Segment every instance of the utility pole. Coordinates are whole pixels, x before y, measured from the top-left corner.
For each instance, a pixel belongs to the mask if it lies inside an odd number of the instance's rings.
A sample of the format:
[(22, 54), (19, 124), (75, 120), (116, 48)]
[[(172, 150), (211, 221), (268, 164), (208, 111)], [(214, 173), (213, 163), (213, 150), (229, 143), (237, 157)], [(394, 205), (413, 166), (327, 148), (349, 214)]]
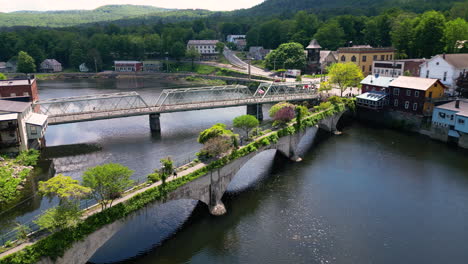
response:
[(249, 80), (251, 80), (251, 58), (249, 58), (248, 61), (248, 70)]

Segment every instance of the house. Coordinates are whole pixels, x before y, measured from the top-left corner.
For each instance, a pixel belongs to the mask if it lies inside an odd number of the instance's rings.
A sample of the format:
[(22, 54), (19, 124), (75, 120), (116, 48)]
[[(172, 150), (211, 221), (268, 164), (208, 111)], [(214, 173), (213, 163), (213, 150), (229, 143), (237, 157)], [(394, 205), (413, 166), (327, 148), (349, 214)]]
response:
[(255, 60), (263, 60), (266, 56), (271, 50), (265, 49), (263, 47), (259, 46), (254, 46), (249, 48), (249, 56)]
[(228, 42), (235, 43), (235, 41), (241, 39), (245, 40), (246, 39), (246, 35), (228, 35), (226, 39), (227, 41)]
[(424, 63), (420, 67), (420, 77), (439, 79), (445, 85), (449, 88), (447, 94), (454, 95), (457, 87), (456, 82), (460, 75), (468, 71), (468, 53), (462, 53), (460, 54), (447, 54), (437, 55), (433, 57)]
[(468, 148), (468, 100), (466, 99), (464, 100), (456, 100), (443, 105), (437, 106), (434, 110), (432, 117), (432, 122), (431, 137), (446, 142), (448, 141), (458, 143), (459, 146), (466, 148)]
[(36, 102), (39, 98), (37, 84), (36, 80), (33, 75), (22, 79), (16, 79), (0, 80), (0, 99), (28, 102)]
[(409, 113), (414, 115), (431, 116), (434, 108), (435, 102), (439, 99), (443, 98), (446, 87), (437, 79), (422, 78), (418, 77), (399, 76), (398, 78), (390, 83), (388, 92), (389, 96), (389, 107), (393, 110)]
[(336, 51), (322, 50), (320, 52), (320, 68), (322, 73), (324, 73), (327, 71), (327, 67), (328, 67), (333, 64), (338, 62), (338, 54)]
[(404, 75), (409, 74), (409, 76), (420, 77), (420, 65), (427, 61), (424, 59), (401, 59), (403, 60), (383, 61), (374, 61), (372, 66), (374, 75), (384, 76), (389, 77), (396, 77)]
[(9, 60), (6, 64), (6, 71), (4, 72), (9, 73), (16, 73), (17, 71), (17, 61), (15, 60)]
[(157, 72), (162, 70), (163, 65), (161, 61), (143, 61), (143, 71), (148, 72)]
[(53, 59), (45, 59), (40, 65), (40, 70), (43, 72), (61, 72), (62, 70), (62, 65), (57, 60)]
[(32, 148), (37, 149), (42, 146), (44, 134), (47, 127), (47, 116), (33, 112), (32, 107), (30, 102), (20, 102), (5, 100), (0, 100), (0, 152), (17, 152), (27, 150)]
[(80, 72), (89, 72), (89, 69), (86, 65), (86, 63), (83, 63), (79, 65), (79, 68)]
[(114, 67), (116, 72), (138, 72), (142, 71), (143, 67), (143, 63), (139, 61), (114, 61)]
[(199, 52), (201, 56), (201, 59), (216, 59), (219, 54), (219, 53), (216, 49), (216, 44), (220, 42), (217, 40), (190, 40), (187, 45), (187, 49), (189, 49), (193, 48)]
[(368, 75), (373, 73), (373, 62), (378, 60), (383, 61), (390, 61), (394, 59), (395, 48), (390, 47), (378, 48), (374, 48), (368, 45), (363, 45), (361, 46), (343, 47), (338, 49), (338, 62), (343, 63), (348, 62), (352, 62), (360, 67), (364, 75)]
[(373, 91), (388, 93), (388, 88), (391, 82), (392, 82), (397, 78), (387, 77), (383, 77), (379, 75), (368, 75), (365, 79), (361, 81), (362, 91), (362, 93), (371, 92), (375, 92)]
[(305, 49), (306, 51), (307, 56), (307, 60), (306, 65), (307, 63), (307, 71), (311, 72), (312, 73), (316, 73), (320, 72), (321, 68), (320, 66), (321, 52), (320, 52), (322, 48), (316, 39), (313, 39)]
[(370, 91), (357, 96), (356, 99), (356, 103), (358, 107), (366, 108), (374, 110), (380, 110), (384, 109), (385, 106), (388, 105), (388, 100), (387, 102), (386, 98), (388, 95), (387, 93), (383, 92), (374, 91)]
[(245, 39), (236, 39), (234, 42), (234, 43), (236, 46), (237, 50), (241, 51), (245, 50), (245, 49), (247, 45), (247, 40)]
[(0, 62), (0, 73), (5, 73), (7, 68), (6, 67), (6, 62)]

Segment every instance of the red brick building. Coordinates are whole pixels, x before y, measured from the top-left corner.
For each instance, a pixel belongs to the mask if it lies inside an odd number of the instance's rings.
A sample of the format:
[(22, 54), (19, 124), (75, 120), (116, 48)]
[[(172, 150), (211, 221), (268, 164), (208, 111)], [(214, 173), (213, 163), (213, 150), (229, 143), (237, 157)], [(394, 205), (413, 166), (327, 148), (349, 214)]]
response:
[(115, 61), (114, 63), (115, 71), (118, 72), (139, 72), (143, 70), (143, 63), (139, 61)]
[(4, 80), (0, 80), (0, 99), (11, 99), (17, 101), (31, 102), (35, 102), (39, 100), (37, 84), (36, 80), (34, 77), (30, 78), (18, 79)]

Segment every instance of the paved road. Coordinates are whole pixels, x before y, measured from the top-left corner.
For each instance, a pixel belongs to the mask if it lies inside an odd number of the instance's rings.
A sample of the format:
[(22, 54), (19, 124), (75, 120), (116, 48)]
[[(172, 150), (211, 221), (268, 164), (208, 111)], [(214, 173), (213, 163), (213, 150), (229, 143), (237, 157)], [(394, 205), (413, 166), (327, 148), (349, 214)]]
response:
[[(236, 56), (235, 52), (227, 48), (226, 47), (223, 53), (224, 53), (224, 55), (229, 62), (234, 65), (248, 72), (248, 63), (245, 62)], [(269, 77), (274, 77), (276, 73), (269, 71), (250, 65), (251, 73), (251, 74)]]

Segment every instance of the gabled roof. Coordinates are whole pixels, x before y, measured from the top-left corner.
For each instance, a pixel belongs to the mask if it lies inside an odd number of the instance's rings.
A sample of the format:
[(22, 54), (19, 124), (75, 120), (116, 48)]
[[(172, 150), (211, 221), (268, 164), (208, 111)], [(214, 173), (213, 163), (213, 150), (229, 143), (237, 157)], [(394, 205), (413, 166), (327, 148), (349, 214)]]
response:
[(313, 39), (310, 43), (306, 48), (307, 49), (320, 49), (323, 47), (321, 47), (316, 39)]
[(468, 101), (467, 99), (463, 100), (464, 99), (460, 100), (459, 101), (459, 108), (456, 108), (456, 101), (454, 101), (435, 107), (438, 109), (448, 110), (449, 111), (456, 112), (456, 115), (467, 117), (468, 117)]
[(443, 84), (437, 79), (423, 78), (417, 77), (399, 76), (397, 79), (392, 82), (391, 82), (390, 86), (395, 87), (411, 89), (426, 91), (427, 90), (437, 82), (439, 82), (442, 86)]
[[(468, 53), (461, 53), (459, 54), (445, 54), (445, 61), (446, 61), (457, 69), (468, 68)], [(444, 59), (444, 55), (438, 55), (440, 56)]]
[(29, 106), (30, 108), (31, 103), (21, 102), (5, 100), (0, 100), (0, 111), (2, 112), (19, 113), (23, 113)]
[(57, 65), (61, 65), (62, 64), (57, 61), (58, 60), (52, 59), (48, 59), (44, 60), (41, 64)]
[(368, 75), (365, 79), (361, 81), (361, 84), (368, 85), (383, 87), (388, 88), (389, 86), (396, 78), (392, 77), (377, 76), (373, 75)]
[(38, 126), (43, 126), (46, 124), (48, 116), (46, 115), (35, 113), (33, 113), (27, 118), (26, 123), (28, 124)]

